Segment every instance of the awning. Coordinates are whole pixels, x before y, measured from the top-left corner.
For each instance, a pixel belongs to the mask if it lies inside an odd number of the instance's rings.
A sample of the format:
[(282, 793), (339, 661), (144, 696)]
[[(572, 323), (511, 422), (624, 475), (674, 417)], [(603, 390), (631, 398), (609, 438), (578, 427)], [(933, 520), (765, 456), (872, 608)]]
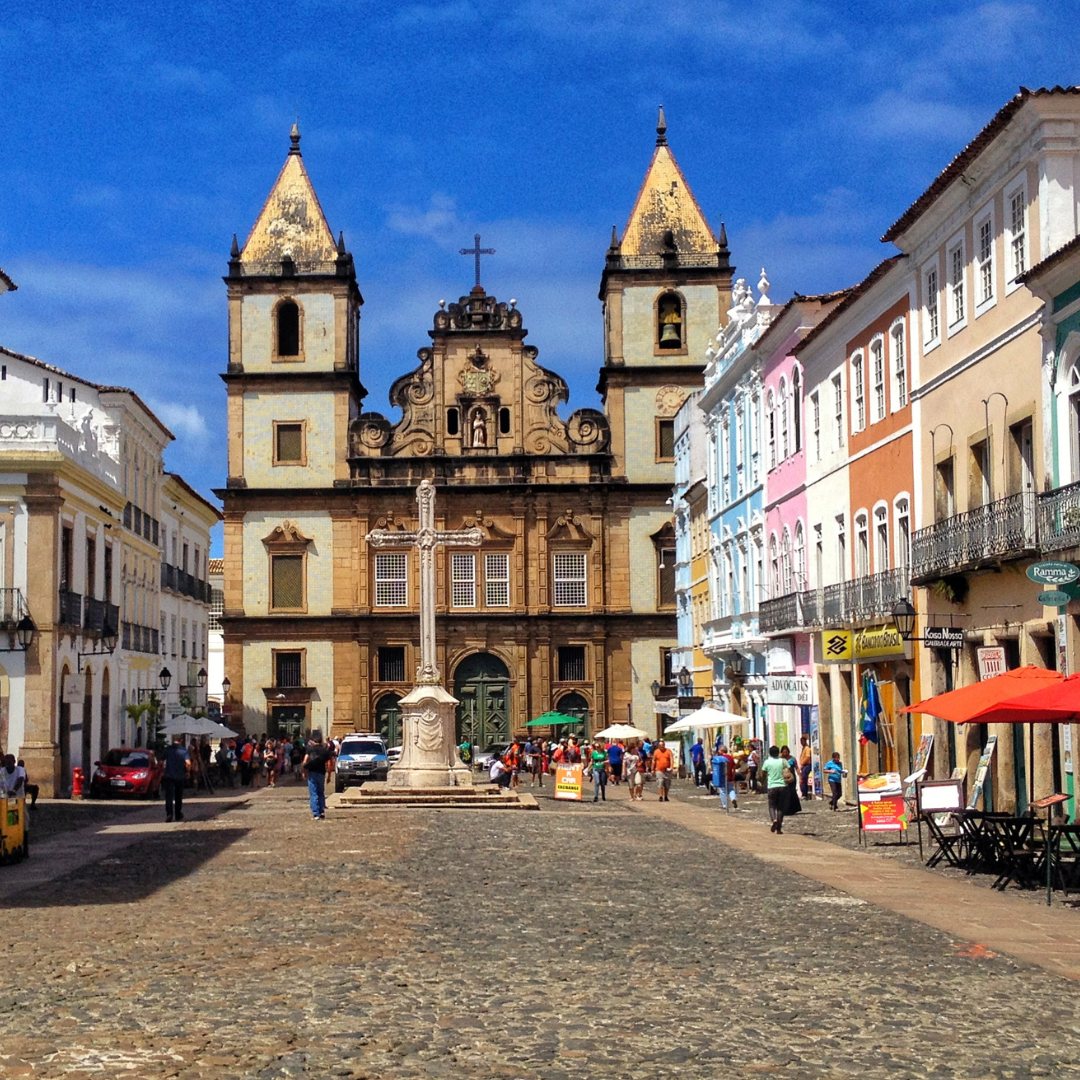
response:
[(525, 727), (584, 726), (584, 720), (553, 710), (547, 712), (528, 722)]

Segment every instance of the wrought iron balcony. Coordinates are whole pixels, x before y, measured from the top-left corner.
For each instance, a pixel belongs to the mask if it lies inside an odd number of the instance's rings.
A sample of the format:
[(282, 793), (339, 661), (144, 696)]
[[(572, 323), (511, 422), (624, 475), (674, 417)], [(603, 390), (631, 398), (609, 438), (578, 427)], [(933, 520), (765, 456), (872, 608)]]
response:
[(945, 519), (915, 532), (912, 545), (912, 582), (921, 584), (948, 574), (959, 573), (1003, 560), (1021, 558), (1035, 551), (1037, 530), (1036, 497), (1034, 491), (1024, 491)]
[(1073, 483), (1056, 489), (1039, 496), (1038, 505), (1039, 548), (1041, 552), (1059, 551), (1068, 548), (1080, 548), (1080, 483)]
[(845, 617), (849, 620), (870, 620), (890, 616), (897, 599), (906, 598), (910, 591), (910, 570), (907, 566), (857, 578), (846, 583), (846, 610)]
[(58, 622), (60, 626), (78, 629), (82, 627), (82, 595), (62, 588), (59, 592), (59, 613)]
[(802, 594), (793, 592), (776, 598), (762, 601), (759, 612), (759, 628), (766, 633), (795, 629), (802, 625), (799, 599)]
[(28, 612), (24, 597), (21, 589), (10, 587), (0, 588), (0, 628), (11, 631)]
[(83, 607), (83, 629), (87, 632), (100, 635), (105, 633), (107, 628), (111, 633), (117, 633), (119, 625), (119, 608), (102, 599), (87, 597)]

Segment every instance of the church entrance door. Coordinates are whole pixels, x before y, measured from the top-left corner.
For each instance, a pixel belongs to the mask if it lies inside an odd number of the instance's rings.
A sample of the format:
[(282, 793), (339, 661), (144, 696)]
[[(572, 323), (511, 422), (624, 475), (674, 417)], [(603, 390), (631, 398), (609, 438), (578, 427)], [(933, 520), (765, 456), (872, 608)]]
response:
[(509, 741), (511, 727), (508, 714), (509, 688), (509, 672), (500, 659), (488, 653), (479, 653), (466, 658), (457, 668), (453, 693), (460, 701), (457, 711), (457, 740), (467, 739), (474, 745), (482, 748), (492, 743)]
[(403, 742), (401, 725), (400, 696), (396, 694), (388, 694), (379, 699), (376, 708), (375, 730), (382, 735), (388, 747), (400, 746)]

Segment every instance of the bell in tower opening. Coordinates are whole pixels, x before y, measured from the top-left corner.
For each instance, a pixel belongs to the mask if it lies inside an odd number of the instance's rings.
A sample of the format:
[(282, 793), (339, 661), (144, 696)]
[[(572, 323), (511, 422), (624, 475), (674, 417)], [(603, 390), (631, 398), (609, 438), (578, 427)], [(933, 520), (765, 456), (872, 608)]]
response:
[(665, 293), (660, 298), (658, 304), (658, 345), (660, 349), (681, 349), (683, 345), (682, 322), (682, 305), (679, 296), (673, 293)]

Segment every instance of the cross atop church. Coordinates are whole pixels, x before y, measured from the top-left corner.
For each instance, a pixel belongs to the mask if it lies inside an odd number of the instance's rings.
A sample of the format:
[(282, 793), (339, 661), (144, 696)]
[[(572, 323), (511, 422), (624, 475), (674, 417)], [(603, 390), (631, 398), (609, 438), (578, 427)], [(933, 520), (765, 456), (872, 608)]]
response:
[(480, 262), (480, 255), (491, 255), (495, 254), (495, 248), (482, 248), (480, 245), (481, 238), (479, 233), (474, 234), (474, 246), (469, 249), (460, 249), (459, 253), (463, 255), (470, 255), (474, 256), (475, 264), (475, 285), (479, 287), (481, 283)]
[(441, 674), (436, 666), (435, 643), (435, 614), (436, 598), (435, 575), (435, 550), (437, 546), (479, 547), (484, 539), (484, 531), (477, 527), (460, 530), (436, 530), (434, 513), (435, 487), (431, 479), (423, 479), (417, 489), (416, 498), (419, 510), (419, 528), (414, 531), (373, 530), (366, 535), (367, 542), (376, 548), (395, 547), (417, 547), (420, 552), (420, 655), (416, 678), (417, 685), (441, 685)]

